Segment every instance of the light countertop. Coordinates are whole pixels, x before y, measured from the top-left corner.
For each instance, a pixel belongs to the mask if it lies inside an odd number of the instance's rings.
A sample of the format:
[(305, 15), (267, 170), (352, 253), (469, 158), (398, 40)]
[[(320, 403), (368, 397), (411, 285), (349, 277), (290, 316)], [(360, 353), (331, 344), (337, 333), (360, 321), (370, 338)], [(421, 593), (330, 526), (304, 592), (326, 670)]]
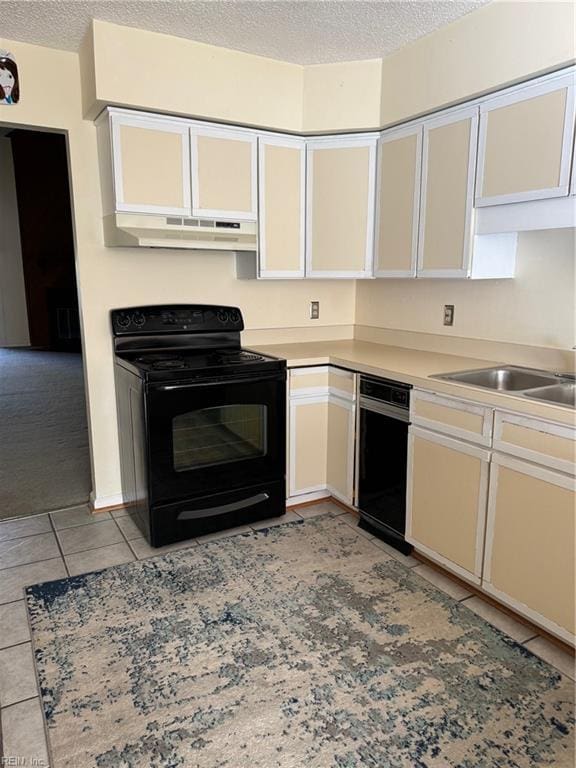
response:
[(286, 359), (288, 368), (329, 364), (410, 384), (416, 387), (454, 396), (507, 410), (573, 425), (576, 420), (576, 412), (572, 409), (538, 402), (509, 393), (497, 392), (467, 385), (435, 380), (429, 377), (435, 375), (507, 364), (506, 361), (490, 361), (355, 340), (339, 340), (268, 345), (250, 345), (250, 348), (264, 354)]

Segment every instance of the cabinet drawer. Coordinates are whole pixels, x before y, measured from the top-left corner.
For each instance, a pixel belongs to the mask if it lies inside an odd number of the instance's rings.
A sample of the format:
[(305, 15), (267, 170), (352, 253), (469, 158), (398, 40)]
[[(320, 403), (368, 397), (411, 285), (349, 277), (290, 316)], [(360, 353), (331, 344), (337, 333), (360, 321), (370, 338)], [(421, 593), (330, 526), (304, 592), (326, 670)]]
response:
[(316, 367), (290, 369), (289, 373), (289, 387), (290, 397), (301, 397), (320, 394), (327, 394), (328, 392), (330, 378), (329, 374), (330, 366), (315, 366)]
[(574, 559), (576, 482), (574, 478), (502, 454), (494, 454), (491, 471), (485, 558), (482, 588), (569, 643), (574, 641), (575, 624)]
[(445, 433), (486, 446), (491, 445), (492, 427), (492, 410), (487, 407), (453, 398), (440, 396), (433, 393), (420, 390), (415, 390), (412, 395), (411, 402), (411, 421), (415, 424)]
[(576, 429), (570, 426), (553, 423), (509, 413), (496, 411), (494, 426), (494, 449), (571, 474), (576, 474), (575, 462), (576, 456)]

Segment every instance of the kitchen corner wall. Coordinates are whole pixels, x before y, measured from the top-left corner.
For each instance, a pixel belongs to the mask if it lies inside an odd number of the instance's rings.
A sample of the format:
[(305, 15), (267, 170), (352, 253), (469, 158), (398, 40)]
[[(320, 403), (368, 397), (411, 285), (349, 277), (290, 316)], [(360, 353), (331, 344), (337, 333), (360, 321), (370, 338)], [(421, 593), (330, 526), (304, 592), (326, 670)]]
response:
[(574, 3), (554, 0), (534, 1), (494, 0), (454, 22), (407, 46), (382, 61), (381, 125), (391, 124), (525, 79), (527, 74), (540, 74), (574, 61), (576, 54), (575, 26), (576, 10)]
[[(507, 280), (392, 280), (358, 281), (356, 285), (356, 306), (355, 321), (357, 325), (430, 334), (505, 342), (541, 347), (569, 349), (576, 344), (575, 293), (575, 265), (576, 229), (564, 229), (519, 233), (516, 278)], [(455, 321), (452, 327), (443, 326), (443, 304), (455, 304)]]

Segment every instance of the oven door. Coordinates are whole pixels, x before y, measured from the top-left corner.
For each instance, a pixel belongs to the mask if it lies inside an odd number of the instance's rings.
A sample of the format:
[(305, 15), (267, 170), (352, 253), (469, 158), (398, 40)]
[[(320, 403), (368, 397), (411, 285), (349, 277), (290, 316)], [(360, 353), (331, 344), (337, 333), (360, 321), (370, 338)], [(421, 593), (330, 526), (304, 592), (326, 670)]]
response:
[(276, 373), (197, 382), (152, 385), (148, 391), (146, 401), (149, 455), (149, 492), (151, 503), (187, 498), (213, 491), (238, 488), (281, 478), (285, 476), (286, 410), (286, 373)]

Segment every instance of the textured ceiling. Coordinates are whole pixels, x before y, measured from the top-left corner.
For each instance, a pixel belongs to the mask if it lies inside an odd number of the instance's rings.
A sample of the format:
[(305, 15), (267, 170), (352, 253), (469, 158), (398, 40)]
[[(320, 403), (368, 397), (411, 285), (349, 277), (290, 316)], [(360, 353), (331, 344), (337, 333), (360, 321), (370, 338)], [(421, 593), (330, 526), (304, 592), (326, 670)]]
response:
[(310, 64), (376, 58), (382, 57), (478, 8), (489, 0), (0, 0), (0, 34), (5, 38), (69, 50), (77, 50), (91, 18), (167, 34), (300, 64)]

